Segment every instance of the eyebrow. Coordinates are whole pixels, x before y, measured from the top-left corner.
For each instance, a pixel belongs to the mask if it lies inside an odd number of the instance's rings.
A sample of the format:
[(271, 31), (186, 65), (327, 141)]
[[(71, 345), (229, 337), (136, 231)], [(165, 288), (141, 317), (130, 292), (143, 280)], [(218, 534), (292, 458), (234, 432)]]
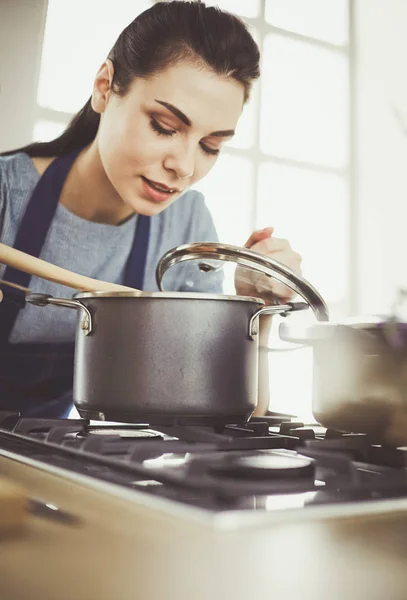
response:
[[(176, 107), (169, 103), (158, 100), (154, 100), (159, 104), (165, 107), (171, 112), (182, 122), (187, 126), (190, 127), (192, 124), (191, 120), (181, 111)], [(206, 137), (229, 137), (234, 136), (235, 132), (232, 128), (231, 130), (226, 130), (216, 131), (211, 133)]]

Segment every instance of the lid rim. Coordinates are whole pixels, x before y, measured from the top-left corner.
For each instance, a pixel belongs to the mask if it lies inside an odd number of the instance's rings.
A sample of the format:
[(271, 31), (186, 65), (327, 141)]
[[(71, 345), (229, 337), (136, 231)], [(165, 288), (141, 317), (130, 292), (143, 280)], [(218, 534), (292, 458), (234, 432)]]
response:
[(159, 262), (156, 269), (156, 281), (158, 289), (164, 289), (162, 284), (164, 275), (171, 267), (184, 262), (209, 258), (213, 260), (234, 263), (241, 266), (264, 274), (277, 280), (299, 295), (312, 309), (318, 321), (329, 321), (329, 310), (324, 300), (317, 290), (305, 279), (286, 265), (267, 255), (259, 253), (247, 248), (213, 242), (197, 242), (197, 243), (181, 245), (166, 252)]
[(221, 294), (213, 294), (186, 292), (143, 292), (137, 291), (133, 292), (129, 291), (120, 291), (116, 292), (104, 291), (93, 291), (91, 292), (79, 292), (73, 296), (74, 299), (99, 298), (109, 298), (118, 297), (123, 298), (127, 297), (131, 298), (168, 299), (215, 300), (223, 300), (232, 301), (251, 302), (262, 306), (266, 304), (263, 299), (249, 296), (245, 296)]

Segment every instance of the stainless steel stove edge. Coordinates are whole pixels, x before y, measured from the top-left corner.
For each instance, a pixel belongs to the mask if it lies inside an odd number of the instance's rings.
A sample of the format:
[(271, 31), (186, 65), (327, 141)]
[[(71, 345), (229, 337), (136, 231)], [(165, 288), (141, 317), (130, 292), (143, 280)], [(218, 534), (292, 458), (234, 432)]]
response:
[(301, 523), (315, 521), (370, 517), (376, 515), (403, 513), (407, 514), (407, 498), (403, 498), (336, 504), (310, 506), (303, 508), (289, 508), (281, 510), (272, 510), (246, 511), (232, 510), (216, 513), (203, 509), (186, 505), (173, 500), (157, 497), (139, 490), (129, 489), (116, 484), (96, 479), (60, 468), (45, 464), (39, 461), (0, 449), (0, 457), (10, 460), (47, 473), (59, 478), (72, 481), (81, 485), (130, 503), (179, 521), (192, 523), (216, 531), (232, 531), (272, 527), (276, 525)]

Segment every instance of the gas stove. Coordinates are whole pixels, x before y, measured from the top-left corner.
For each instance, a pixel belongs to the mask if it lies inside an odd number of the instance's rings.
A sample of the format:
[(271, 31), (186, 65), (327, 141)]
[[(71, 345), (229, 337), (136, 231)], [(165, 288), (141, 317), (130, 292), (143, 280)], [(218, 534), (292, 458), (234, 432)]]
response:
[(384, 447), (362, 434), (347, 434), (325, 429), (317, 425), (307, 426), (290, 415), (271, 413), (264, 417), (252, 418), (245, 426), (229, 425), (221, 429), (199, 426), (150, 427), (147, 423), (126, 424), (89, 421), (82, 419), (41, 419), (21, 418), (16, 413), (0, 413), (0, 454), (73, 476), (78, 475), (90, 482), (113, 485), (129, 493), (139, 492), (214, 514), (236, 511), (264, 513), (325, 505), (334, 506), (355, 506), (368, 502), (407, 498), (406, 448)]

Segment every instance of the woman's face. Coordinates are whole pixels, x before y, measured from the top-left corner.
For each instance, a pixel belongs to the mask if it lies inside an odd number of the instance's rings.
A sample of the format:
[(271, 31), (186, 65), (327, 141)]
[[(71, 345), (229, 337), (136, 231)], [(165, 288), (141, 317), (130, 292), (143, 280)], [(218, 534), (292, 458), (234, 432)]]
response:
[(186, 63), (180, 63), (147, 79), (137, 78), (125, 96), (121, 97), (111, 91), (110, 83), (114, 67), (109, 60), (101, 69), (95, 81), (92, 104), (95, 110), (101, 113), (101, 121), (96, 140), (101, 161), (108, 179), (123, 201), (135, 212), (146, 215), (154, 215), (162, 211), (177, 199), (185, 190), (205, 176), (214, 165), (224, 143), (232, 137), (242, 110), (244, 99), (244, 90), (242, 85), (234, 79), (216, 75), (211, 70)]

